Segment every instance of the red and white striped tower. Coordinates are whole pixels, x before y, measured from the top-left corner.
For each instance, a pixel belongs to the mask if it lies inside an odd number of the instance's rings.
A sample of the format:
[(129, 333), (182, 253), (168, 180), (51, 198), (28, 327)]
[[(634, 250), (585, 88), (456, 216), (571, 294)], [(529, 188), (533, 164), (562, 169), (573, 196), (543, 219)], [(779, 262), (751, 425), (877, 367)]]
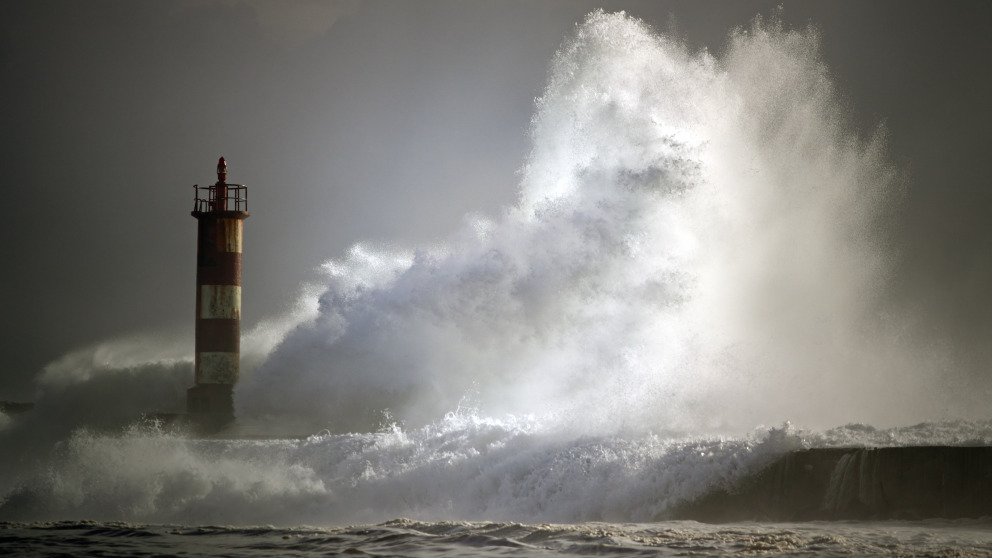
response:
[(195, 359), (195, 386), (187, 391), (187, 412), (196, 417), (201, 425), (220, 427), (234, 419), (232, 392), (239, 375), (240, 350), (241, 283), (243, 222), (249, 215), (247, 208), (247, 188), (242, 184), (227, 184), (227, 164), (222, 156), (217, 165), (218, 180), (215, 185), (206, 187), (194, 186), (195, 204), (191, 214), (198, 220), (196, 295)]

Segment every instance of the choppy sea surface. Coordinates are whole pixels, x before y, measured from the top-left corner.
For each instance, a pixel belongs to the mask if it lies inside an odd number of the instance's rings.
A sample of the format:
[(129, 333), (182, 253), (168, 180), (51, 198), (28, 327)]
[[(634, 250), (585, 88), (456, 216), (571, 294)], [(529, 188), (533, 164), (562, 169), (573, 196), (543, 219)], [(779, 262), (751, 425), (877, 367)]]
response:
[(287, 556), (669, 556), (992, 556), (992, 518), (975, 520), (902, 522), (831, 522), (761, 524), (745, 523), (714, 525), (685, 521), (638, 524), (597, 523), (528, 525), (515, 523), (427, 522), (399, 519), (375, 525), (324, 528), (259, 526), (253, 527), (164, 525), (147, 525), (116, 522), (71, 521), (46, 523), (0, 523), (0, 554), (15, 556), (185, 556), (208, 555), (239, 557)]

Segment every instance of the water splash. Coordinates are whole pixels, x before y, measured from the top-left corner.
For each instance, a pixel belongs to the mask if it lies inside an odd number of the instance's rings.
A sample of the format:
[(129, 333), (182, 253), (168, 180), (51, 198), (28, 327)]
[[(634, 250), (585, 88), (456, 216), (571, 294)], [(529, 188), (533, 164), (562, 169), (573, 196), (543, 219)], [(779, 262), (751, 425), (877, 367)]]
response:
[[(100, 345), (53, 363), (39, 382), (38, 407), (29, 419), (1, 422), (0, 519), (47, 519), (70, 516), (169, 522), (294, 523), (376, 521), (404, 515), (427, 519), (502, 519), (544, 521), (649, 520), (714, 486), (727, 486), (786, 451), (800, 447), (861, 444), (990, 443), (988, 422), (941, 422), (888, 430), (875, 427), (945, 417), (972, 418), (982, 410), (947, 407), (956, 392), (942, 378), (946, 357), (903, 338), (883, 295), (893, 259), (884, 226), (901, 187), (899, 173), (886, 161), (883, 131), (862, 137), (848, 126), (812, 30), (793, 31), (759, 21), (732, 34), (725, 56), (695, 53), (627, 15), (593, 12), (557, 53), (532, 123), (533, 148), (522, 170), (519, 201), (494, 218), (470, 216), (443, 245), (406, 250), (359, 245), (325, 266), (326, 281), (307, 290), (295, 310), (262, 324), (245, 337), (245, 377), (235, 392), (239, 422), (256, 432), (355, 432), (281, 441), (192, 440), (133, 427), (121, 433), (122, 415), (178, 402), (191, 374), (188, 352), (139, 340)], [(790, 420), (813, 428), (861, 422), (829, 431), (758, 427)]]
[(893, 263), (884, 225), (902, 183), (887, 159), (882, 131), (862, 139), (848, 126), (818, 49), (817, 33), (790, 31), (762, 22), (733, 34), (725, 57), (693, 52), (626, 15), (595, 12), (558, 51), (532, 123), (533, 148), (523, 169), (518, 203), (491, 220), (471, 218), (443, 247), (397, 254), (362, 250), (333, 263), (315, 322), (295, 330), (236, 390), (240, 415), (340, 431), (370, 429), (383, 408), (413, 426), (437, 420), (471, 390), (486, 414), (552, 414), (587, 431), (627, 427), (742, 430), (787, 419), (823, 427), (852, 420), (885, 424), (941, 415), (941, 404), (926, 396), (937, 377), (924, 367), (938, 361), (894, 340), (880, 316), (879, 295)]
[(0, 520), (49, 520), (69, 517), (181, 524), (227, 524), (320, 525), (377, 522), (398, 517), (413, 517), (426, 521), (452, 520), (550, 522), (613, 521), (650, 521), (665, 517), (680, 503), (716, 488), (728, 489), (790, 450), (811, 447), (850, 447), (884, 441), (889, 445), (908, 443), (987, 445), (992, 441), (992, 423), (927, 424), (887, 431), (854, 425), (822, 434), (789, 426), (759, 430), (738, 438), (673, 434), (565, 435), (558, 426), (533, 417), (498, 419), (466, 413), (452, 413), (437, 422), (419, 429), (388, 428), (376, 433), (312, 436), (303, 440), (197, 440), (136, 426), (117, 436), (78, 430), (60, 446), (43, 469), (4, 490), (0, 509)]

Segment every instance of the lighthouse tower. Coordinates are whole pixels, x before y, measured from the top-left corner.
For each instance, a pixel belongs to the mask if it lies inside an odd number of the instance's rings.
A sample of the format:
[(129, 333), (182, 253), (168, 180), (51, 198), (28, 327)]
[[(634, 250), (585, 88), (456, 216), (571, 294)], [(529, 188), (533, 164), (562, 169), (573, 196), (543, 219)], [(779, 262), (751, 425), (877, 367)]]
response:
[(194, 208), (191, 214), (198, 220), (196, 290), (195, 363), (195, 386), (187, 390), (187, 411), (201, 426), (220, 428), (234, 419), (232, 390), (239, 377), (242, 249), (243, 222), (249, 215), (247, 208), (247, 188), (242, 184), (227, 184), (227, 164), (223, 157), (217, 162), (217, 184), (204, 187), (194, 186)]

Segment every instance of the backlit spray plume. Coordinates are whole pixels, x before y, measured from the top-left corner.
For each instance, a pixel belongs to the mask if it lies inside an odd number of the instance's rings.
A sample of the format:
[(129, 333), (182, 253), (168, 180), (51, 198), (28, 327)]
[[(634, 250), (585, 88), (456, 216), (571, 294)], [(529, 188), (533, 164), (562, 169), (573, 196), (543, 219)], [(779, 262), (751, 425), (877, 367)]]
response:
[(847, 126), (812, 31), (794, 32), (759, 23), (733, 34), (724, 58), (695, 53), (624, 14), (595, 13), (560, 47), (532, 123), (533, 148), (523, 170), (518, 203), (492, 220), (472, 218), (440, 249), (392, 252), (359, 246), (346, 258), (331, 262), (317, 320), (292, 332), (237, 391), (239, 414), (334, 430), (368, 430), (385, 410), (411, 425), (433, 421), (467, 401), (489, 414), (552, 414), (586, 428), (744, 428), (788, 418), (820, 426), (853, 419), (883, 422), (912, 420), (925, 405), (929, 377), (917, 375), (922, 363), (896, 346), (879, 317), (877, 295), (891, 266), (883, 220), (900, 187), (898, 175), (886, 161), (881, 133), (864, 140)]

